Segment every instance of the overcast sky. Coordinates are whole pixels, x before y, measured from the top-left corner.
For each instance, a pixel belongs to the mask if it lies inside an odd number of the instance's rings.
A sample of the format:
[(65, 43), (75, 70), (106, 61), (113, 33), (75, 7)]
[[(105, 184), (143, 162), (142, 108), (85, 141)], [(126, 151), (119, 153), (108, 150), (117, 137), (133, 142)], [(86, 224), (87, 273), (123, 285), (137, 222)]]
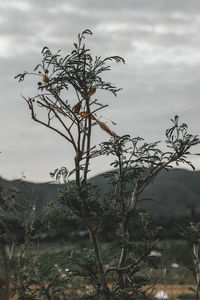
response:
[[(70, 52), (79, 32), (87, 28), (93, 31), (93, 36), (88, 38), (88, 44), (92, 53), (103, 56), (118, 55), (125, 57), (126, 64), (113, 65), (113, 70), (106, 75), (107, 79), (123, 89), (116, 98), (110, 94), (103, 94), (103, 102), (109, 103), (109, 107), (104, 111), (103, 116), (117, 122), (116, 126), (108, 122), (109, 127), (120, 135), (127, 134), (144, 137), (148, 142), (160, 140), (165, 141), (164, 130), (170, 126), (170, 119), (176, 114), (180, 116), (180, 120), (188, 124), (190, 133), (200, 134), (200, 19), (200, 0), (104, 0), (98, 1), (92, 0), (0, 0), (0, 65), (1, 79), (0, 83), (1, 97), (0, 120), (1, 124), (0, 137), (0, 175), (7, 179), (14, 179), (26, 175), (26, 180), (38, 182), (48, 181), (50, 172), (58, 167), (65, 166), (73, 169), (73, 153), (71, 146), (54, 133), (32, 121), (26, 103), (22, 100), (20, 93), (26, 96), (33, 96), (37, 94), (37, 90), (31, 78), (19, 84), (13, 77), (24, 70), (32, 71), (35, 65), (40, 62), (42, 47), (47, 46), (54, 52), (61, 49), (63, 54)], [(96, 174), (108, 169), (104, 159), (98, 159), (93, 163), (94, 171), (90, 175)], [(96, 143), (109, 139), (106, 133), (99, 129)], [(193, 157), (193, 161), (197, 168), (200, 168), (199, 158)], [(95, 93), (97, 98), (102, 95)], [(196, 151), (200, 152), (199, 146)]]

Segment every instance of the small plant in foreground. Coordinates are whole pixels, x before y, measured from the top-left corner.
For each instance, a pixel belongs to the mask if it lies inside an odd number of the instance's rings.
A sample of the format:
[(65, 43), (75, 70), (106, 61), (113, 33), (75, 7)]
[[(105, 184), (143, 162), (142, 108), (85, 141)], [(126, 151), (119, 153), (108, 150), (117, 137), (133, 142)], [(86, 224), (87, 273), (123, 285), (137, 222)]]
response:
[(196, 284), (196, 290), (192, 288), (189, 288), (195, 293), (196, 299), (199, 299), (200, 297), (200, 262), (199, 253), (200, 233), (200, 223), (190, 223), (188, 226), (183, 228), (182, 226), (180, 229), (180, 233), (187, 243), (187, 244), (189, 247), (192, 258), (192, 262), (193, 262), (192, 266), (192, 270)]
[[(74, 299), (134, 299), (145, 297), (149, 288), (145, 287), (150, 281), (148, 270), (153, 262), (150, 253), (157, 248), (157, 237), (149, 216), (139, 211), (138, 204), (142, 197), (142, 192), (163, 169), (168, 170), (174, 163), (185, 163), (193, 167), (187, 157), (190, 153), (190, 148), (200, 143), (199, 138), (188, 133), (186, 124), (179, 124), (178, 115), (172, 121), (172, 127), (166, 130), (166, 141), (169, 151), (165, 152), (159, 149), (158, 142), (147, 143), (140, 137), (120, 136), (113, 131), (99, 118), (99, 113), (108, 105), (94, 98), (94, 94), (100, 89), (110, 92), (116, 96), (119, 89), (109, 82), (104, 81), (102, 77), (104, 72), (110, 70), (109, 61), (124, 62), (123, 58), (116, 56), (104, 58), (92, 56), (89, 49), (85, 47), (85, 37), (92, 34), (89, 29), (78, 35), (78, 42), (74, 44), (74, 48), (70, 54), (62, 57), (60, 53), (54, 54), (46, 46), (42, 51), (42, 62), (37, 65), (33, 73), (25, 72), (16, 76), (21, 82), (28, 75), (35, 75), (39, 77), (38, 88), (38, 94), (33, 97), (23, 97), (29, 107), (32, 119), (57, 133), (73, 146), (74, 152), (74, 169), (69, 172), (65, 167), (55, 170), (51, 175), (57, 179), (64, 178), (64, 183), (58, 194), (58, 200), (50, 204), (44, 216), (45, 223), (55, 222), (50, 218), (54, 209), (60, 217), (73, 217), (88, 230), (92, 247), (78, 252), (72, 251), (69, 262), (72, 274), (81, 285), (90, 285), (87, 293), (77, 293)], [(106, 174), (110, 184), (110, 191), (101, 199), (97, 187), (91, 185), (88, 180), (88, 173), (91, 160), (103, 156), (113, 156), (112, 166), (114, 170)], [(98, 148), (93, 143), (93, 132), (95, 127), (105, 131), (110, 137), (109, 141), (102, 142)], [(115, 239), (104, 249), (99, 237), (102, 229), (107, 224)], [(140, 243), (135, 243), (134, 234), (136, 227), (141, 229), (142, 235)], [(75, 91), (71, 101), (65, 99), (69, 89)], [(57, 299), (52, 295), (50, 299)]]

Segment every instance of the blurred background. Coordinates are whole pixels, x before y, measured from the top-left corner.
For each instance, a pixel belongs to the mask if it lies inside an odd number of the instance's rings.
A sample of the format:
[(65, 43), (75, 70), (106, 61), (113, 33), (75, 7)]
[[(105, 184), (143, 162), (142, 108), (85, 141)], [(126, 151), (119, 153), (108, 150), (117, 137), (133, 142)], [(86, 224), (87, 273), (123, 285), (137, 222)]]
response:
[[(116, 99), (112, 94), (98, 92), (94, 95), (104, 103), (108, 103), (109, 107), (105, 109), (102, 116), (116, 122), (116, 126), (107, 121), (110, 128), (120, 135), (129, 134), (133, 137), (138, 136), (144, 137), (148, 142), (161, 140), (161, 147), (163, 147), (165, 129), (171, 125), (170, 120), (176, 114), (180, 116), (180, 121), (187, 123), (192, 134), (199, 134), (199, 117), (200, 103), (199, 99), (200, 85), (200, 35), (200, 2), (196, 0), (176, 0), (172, 1), (164, 0), (104, 0), (98, 1), (88, 0), (64, 1), (42, 0), (0, 0), (0, 76), (1, 104), (0, 113), (1, 126), (0, 135), (0, 162), (1, 166), (0, 175), (4, 178), (11, 180), (25, 176), (27, 181), (45, 182), (50, 180), (49, 173), (57, 167), (65, 166), (69, 169), (73, 169), (73, 153), (70, 145), (64, 141), (58, 136), (32, 121), (27, 107), (20, 94), (26, 97), (37, 95), (37, 84), (31, 77), (19, 84), (13, 77), (24, 71), (32, 71), (36, 64), (41, 62), (41, 51), (44, 46), (48, 46), (55, 54), (60, 48), (64, 56), (70, 52), (73, 44), (77, 39), (77, 34), (88, 28), (93, 32), (93, 36), (87, 38), (87, 44), (93, 54), (103, 56), (120, 55), (125, 59), (126, 64), (111, 64), (112, 70), (103, 77), (123, 89)], [(95, 162), (91, 177), (109, 169), (107, 161), (98, 158)], [(100, 129), (94, 137), (94, 144), (102, 142), (110, 137)], [(190, 158), (198, 170), (200, 167), (199, 158), (195, 157)], [(71, 96), (69, 92), (69, 102)]]

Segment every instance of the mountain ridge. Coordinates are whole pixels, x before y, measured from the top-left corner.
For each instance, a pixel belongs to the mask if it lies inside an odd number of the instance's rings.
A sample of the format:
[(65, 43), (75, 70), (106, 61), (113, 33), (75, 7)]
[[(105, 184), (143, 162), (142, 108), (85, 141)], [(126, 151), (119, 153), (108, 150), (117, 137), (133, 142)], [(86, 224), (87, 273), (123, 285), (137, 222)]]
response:
[[(192, 213), (200, 216), (200, 171), (193, 171), (182, 169), (172, 169), (167, 171), (163, 170), (144, 191), (140, 200), (140, 207), (146, 211), (151, 213), (153, 217), (174, 217), (174, 218), (191, 215)], [(27, 181), (9, 181), (0, 177), (0, 186), (5, 188), (11, 186), (17, 187), (22, 192), (17, 195), (21, 202), (26, 201), (34, 202), (39, 209), (51, 200), (56, 199), (57, 190), (60, 186), (59, 184), (43, 183), (34, 183)], [(102, 173), (91, 178), (89, 181), (93, 184), (97, 185), (101, 193), (105, 193), (108, 188), (108, 183), (106, 177), (105, 179)], [(148, 201), (144, 201), (145, 198), (152, 199)]]

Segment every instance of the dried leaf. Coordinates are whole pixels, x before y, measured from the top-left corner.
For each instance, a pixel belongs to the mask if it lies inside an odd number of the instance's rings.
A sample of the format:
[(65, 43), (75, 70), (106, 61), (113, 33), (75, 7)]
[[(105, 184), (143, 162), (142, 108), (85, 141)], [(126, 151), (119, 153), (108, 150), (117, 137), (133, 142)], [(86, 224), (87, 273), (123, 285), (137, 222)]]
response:
[(111, 131), (109, 127), (104, 123), (100, 121), (97, 120), (98, 123), (102, 129), (103, 130), (105, 131), (110, 135), (114, 137), (120, 138), (120, 136), (118, 136), (115, 132)]
[[(79, 114), (84, 117), (87, 117), (88, 115), (88, 113), (86, 112), (80, 112)], [(96, 120), (96, 118), (92, 115), (90, 115), (90, 117), (92, 120)]]
[(42, 80), (44, 83), (48, 83), (49, 82), (49, 78), (46, 76), (44, 76), (43, 75)]
[(96, 87), (92, 88), (91, 88), (88, 93), (88, 96), (91, 97), (96, 91)]
[(81, 102), (78, 102), (74, 107), (74, 111), (76, 114), (80, 114), (79, 113), (81, 106)]

